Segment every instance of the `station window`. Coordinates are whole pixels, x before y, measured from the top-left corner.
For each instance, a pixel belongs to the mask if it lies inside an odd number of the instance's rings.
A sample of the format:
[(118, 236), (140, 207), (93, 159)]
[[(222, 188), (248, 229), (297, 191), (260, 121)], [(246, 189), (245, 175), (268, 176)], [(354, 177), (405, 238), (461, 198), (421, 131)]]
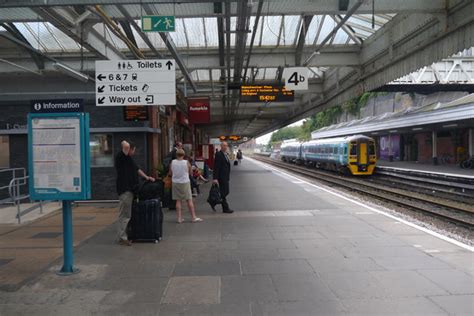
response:
[(91, 161), (91, 167), (111, 167), (114, 165), (113, 146), (113, 138), (112, 134), (91, 134), (90, 139)]
[(0, 136), (0, 168), (9, 168), (10, 166), (9, 157), (10, 159), (9, 146), (9, 136)]

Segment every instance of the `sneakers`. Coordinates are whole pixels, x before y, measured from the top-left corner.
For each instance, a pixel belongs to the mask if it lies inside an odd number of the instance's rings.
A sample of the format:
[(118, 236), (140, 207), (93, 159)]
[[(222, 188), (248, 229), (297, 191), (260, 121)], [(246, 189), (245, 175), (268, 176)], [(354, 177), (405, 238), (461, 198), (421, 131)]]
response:
[(197, 217), (191, 221), (193, 222), (191, 223), (196, 223), (204, 221), (203, 220), (201, 218)]
[(128, 246), (132, 246), (132, 241), (128, 240), (120, 239), (118, 242), (119, 245)]
[(229, 214), (234, 212), (234, 211), (230, 209), (225, 209), (227, 210), (223, 210), (223, 213), (229, 213)]

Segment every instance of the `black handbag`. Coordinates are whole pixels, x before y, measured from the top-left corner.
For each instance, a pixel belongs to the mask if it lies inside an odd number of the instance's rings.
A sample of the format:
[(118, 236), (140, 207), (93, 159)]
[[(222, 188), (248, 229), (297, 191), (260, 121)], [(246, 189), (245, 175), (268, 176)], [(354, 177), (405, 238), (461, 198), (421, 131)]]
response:
[(212, 184), (207, 201), (211, 206), (213, 209), (215, 205), (223, 203), (222, 202), (222, 200), (219, 187), (218, 184), (214, 184), (216, 183)]

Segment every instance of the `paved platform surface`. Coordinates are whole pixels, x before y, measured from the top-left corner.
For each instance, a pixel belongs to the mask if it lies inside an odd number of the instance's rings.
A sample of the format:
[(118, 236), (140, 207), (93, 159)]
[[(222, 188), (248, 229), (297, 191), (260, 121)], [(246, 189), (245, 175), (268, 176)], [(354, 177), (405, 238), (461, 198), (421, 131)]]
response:
[[(43, 204), (43, 208), (41, 212), (39, 208), (38, 208), (22, 216), (21, 217), (21, 224), (29, 223), (60, 209), (61, 209), (61, 203), (56, 201), (54, 202), (50, 202)], [(17, 213), (18, 215), (18, 210), (17, 206), (13, 205), (5, 205), (0, 207), (0, 224), (18, 224)], [(33, 206), (37, 206), (39, 203), (21, 203), (20, 206), (20, 212), (21, 212)]]
[[(165, 210), (165, 238), (160, 244), (142, 243), (128, 247), (114, 245), (115, 227), (110, 225), (78, 246), (74, 256), (81, 273), (68, 277), (59, 277), (53, 273), (59, 264), (59, 260), (16, 291), (0, 291), (0, 315), (206, 315), (472, 315), (474, 311), (474, 254), (469, 251), (329, 193), (300, 180), (265, 169), (258, 163), (245, 159), (242, 165), (234, 168), (232, 174), (230, 204), (237, 211), (233, 214), (213, 213), (205, 203), (205, 194), (196, 200), (198, 214), (206, 221), (196, 224), (189, 223), (175, 224), (175, 213)], [(11, 262), (0, 267), (0, 271), (9, 266)]]
[(394, 168), (414, 170), (425, 172), (441, 173), (446, 174), (450, 174), (456, 176), (462, 176), (474, 178), (474, 169), (463, 169), (456, 165), (441, 164), (437, 165), (411, 162), (399, 161), (395, 161), (391, 162), (383, 160), (377, 160), (377, 166), (389, 167)]

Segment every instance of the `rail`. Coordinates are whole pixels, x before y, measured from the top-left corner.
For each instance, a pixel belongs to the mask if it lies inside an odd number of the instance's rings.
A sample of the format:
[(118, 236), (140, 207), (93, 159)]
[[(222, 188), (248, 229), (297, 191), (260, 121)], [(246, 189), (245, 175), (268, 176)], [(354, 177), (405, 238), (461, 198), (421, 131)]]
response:
[(21, 217), (39, 208), (41, 215), (43, 212), (43, 202), (39, 200), (39, 203), (35, 203), (29, 207), (21, 211), (21, 200), (29, 200), (30, 196), (28, 192), (28, 184), (29, 176), (24, 175), (26, 176), (13, 178), (10, 182), (8, 188), (9, 195), (11, 200), (17, 209), (17, 213), (16, 217), (18, 221), (18, 224), (21, 224)]
[[(26, 169), (24, 168), (7, 168), (3, 169), (0, 169), (0, 179), (12, 179), (17, 178), (17, 176), (25, 177), (26, 175)], [(5, 184), (0, 186), (0, 205), (5, 204), (14, 204), (14, 203), (8, 193), (10, 184), (10, 182), (5, 182)]]

